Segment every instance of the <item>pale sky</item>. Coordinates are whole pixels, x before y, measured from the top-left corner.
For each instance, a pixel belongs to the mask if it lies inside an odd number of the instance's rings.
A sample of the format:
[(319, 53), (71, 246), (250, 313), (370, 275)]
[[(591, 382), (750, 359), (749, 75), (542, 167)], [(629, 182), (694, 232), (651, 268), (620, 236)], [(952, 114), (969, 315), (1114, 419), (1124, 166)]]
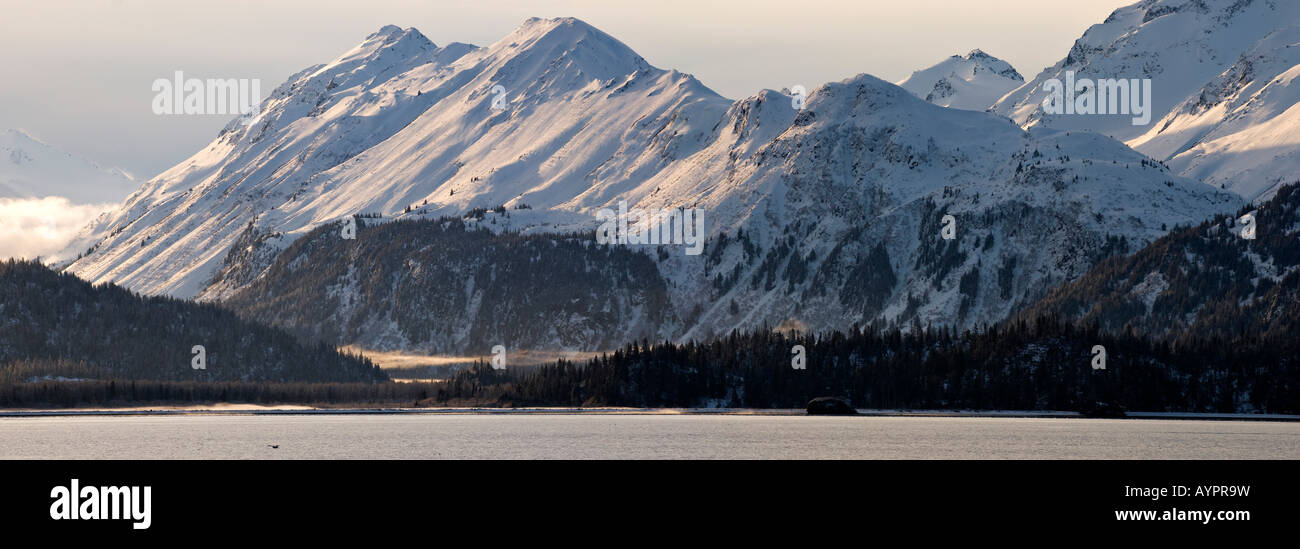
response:
[(335, 58), (384, 25), (414, 26), (439, 46), (453, 41), (485, 46), (499, 40), (528, 17), (576, 16), (622, 41), (658, 67), (690, 73), (722, 95), (736, 100), (766, 88), (779, 89), (798, 84), (811, 88), (865, 72), (893, 82), (945, 58), (977, 48), (1008, 61), (1028, 79), (1065, 56), (1076, 37), (1130, 0), (660, 0), (631, 2), (616, 0), (471, 0), (325, 0), (192, 2), (177, 0), (0, 0), (0, 48), (5, 57), (0, 94), (0, 128), (22, 128), (55, 146), (106, 165), (117, 165), (146, 179), (179, 162), (209, 143), (231, 116), (157, 116), (151, 112), (152, 82), (180, 70), (195, 78), (259, 78), (265, 95), (296, 71)]

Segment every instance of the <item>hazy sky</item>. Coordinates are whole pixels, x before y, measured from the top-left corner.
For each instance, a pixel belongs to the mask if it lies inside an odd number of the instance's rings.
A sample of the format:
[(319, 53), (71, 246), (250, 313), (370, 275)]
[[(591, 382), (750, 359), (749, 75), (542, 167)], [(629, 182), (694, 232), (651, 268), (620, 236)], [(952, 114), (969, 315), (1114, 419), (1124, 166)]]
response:
[(0, 51), (6, 52), (0, 95), (0, 128), (20, 127), (56, 146), (107, 165), (117, 165), (147, 179), (205, 146), (229, 120), (229, 116), (157, 116), (151, 112), (152, 82), (180, 70), (196, 78), (259, 78), (265, 95), (296, 71), (333, 59), (385, 24), (417, 28), (438, 45), (456, 41), (485, 46), (503, 37), (527, 17), (576, 16), (621, 40), (656, 66), (691, 73), (723, 96), (738, 99), (764, 88), (778, 89), (800, 83), (809, 88), (864, 72), (895, 82), (950, 55), (980, 48), (1011, 63), (1028, 79), (1065, 56), (1076, 37), (1115, 9), (1136, 0), (759, 0), (535, 1), (339, 0), (193, 2), (174, 0), (0, 0)]

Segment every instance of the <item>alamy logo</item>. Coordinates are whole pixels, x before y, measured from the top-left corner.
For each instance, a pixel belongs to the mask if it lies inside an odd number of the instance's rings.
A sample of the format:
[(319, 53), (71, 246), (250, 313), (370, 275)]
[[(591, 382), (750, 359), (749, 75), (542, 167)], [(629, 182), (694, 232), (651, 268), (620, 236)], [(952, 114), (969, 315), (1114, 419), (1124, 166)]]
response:
[(1256, 220), (1252, 213), (1247, 213), (1236, 221), (1242, 226), (1242, 227), (1239, 233), (1240, 238), (1250, 240), (1254, 240), (1256, 235)]
[(941, 238), (945, 240), (954, 240), (956, 237), (956, 218), (952, 215), (948, 214), (943, 216), (941, 220), (942, 225), (941, 230)]
[(1106, 370), (1106, 356), (1107, 358), (1105, 347), (1101, 345), (1094, 345), (1091, 351), (1092, 359), (1091, 365), (1093, 370)]
[(356, 232), (357, 226), (355, 217), (351, 217), (351, 216), (345, 219), (341, 232), (341, 238), (345, 240), (354, 240), (356, 237)]
[(152, 103), (153, 113), (157, 115), (211, 115), (234, 114), (243, 115), (242, 122), (246, 125), (252, 124), (256, 117), (258, 104), (261, 97), (261, 83), (259, 79), (211, 79), (185, 78), (182, 71), (175, 71), (173, 80), (159, 79), (154, 81), (151, 88), (156, 94)]
[(491, 359), (491, 365), (494, 370), (504, 370), (506, 367), (506, 348), (502, 345), (494, 345), (491, 350), (493, 356)]
[(495, 85), (490, 90), (492, 97), (491, 108), (498, 111), (503, 110), (506, 108), (507, 101), (506, 90), (503, 85)]
[(194, 345), (191, 350), (192, 355), (191, 367), (195, 370), (206, 370), (206, 348), (202, 345)]
[(790, 89), (792, 98), (791, 101), (792, 108), (796, 110), (801, 110), (806, 106), (807, 93), (806, 88), (801, 85), (795, 85)]
[(656, 210), (628, 209), (627, 201), (620, 201), (618, 212), (605, 208), (598, 211), (596, 218), (602, 222), (596, 233), (597, 243), (610, 245), (617, 244), (636, 244), (647, 245), (670, 244), (686, 246), (686, 255), (698, 255), (702, 253), (705, 234), (705, 222), (702, 210), (691, 208), (669, 209)]
[(1097, 79), (1081, 78), (1076, 80), (1074, 71), (1066, 71), (1064, 82), (1056, 78), (1045, 80), (1043, 90), (1048, 94), (1041, 104), (1045, 113), (1053, 115), (1093, 115), (1132, 115), (1132, 125), (1145, 125), (1151, 122), (1152, 92), (1151, 79)]
[(50, 517), (55, 520), (134, 520), (133, 529), (148, 529), (151, 524), (151, 487), (126, 486), (116, 487), (79, 486), (79, 478), (70, 480), (70, 487), (56, 486), (50, 491), (50, 497), (54, 499), (50, 507)]

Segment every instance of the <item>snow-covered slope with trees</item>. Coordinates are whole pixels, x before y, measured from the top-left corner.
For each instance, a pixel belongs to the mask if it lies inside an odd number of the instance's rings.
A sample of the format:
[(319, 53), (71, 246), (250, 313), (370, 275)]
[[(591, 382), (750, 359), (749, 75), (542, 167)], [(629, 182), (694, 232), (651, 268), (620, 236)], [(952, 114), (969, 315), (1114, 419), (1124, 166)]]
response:
[(1024, 78), (1008, 63), (977, 49), (964, 56), (954, 55), (926, 69), (915, 71), (907, 78), (897, 84), (921, 98), (941, 106), (969, 110), (986, 110), (1009, 92), (1018, 88), (1024, 83)]
[[(663, 330), (686, 338), (768, 323), (823, 329), (873, 319), (968, 326), (997, 320), (1050, 285), (1077, 276), (1102, 257), (1145, 244), (1177, 224), (1190, 224), (1240, 206), (1237, 197), (1185, 179), (1103, 135), (1038, 128), (1027, 131), (994, 114), (939, 107), (867, 74), (813, 89), (803, 110), (796, 110), (788, 96), (768, 89), (736, 102), (720, 97), (688, 75), (654, 67), (613, 38), (575, 19), (532, 20), (490, 47), (435, 46), (413, 29), (384, 28), (338, 60), (298, 73), (274, 92), (251, 127), (232, 123), (210, 147), (153, 180), (93, 232), (103, 236), (91, 253), (68, 268), (88, 280), (113, 280), (146, 293), (225, 299), (264, 275), (281, 251), (311, 229), (357, 214), (413, 219), (464, 215), (468, 210), (505, 205), (508, 213), (483, 216), (483, 227), (531, 233), (593, 230), (599, 208), (616, 208), (620, 200), (641, 208), (697, 208), (705, 212), (710, 240), (699, 257), (670, 246), (652, 254), (674, 309), (661, 314), (676, 324)], [(954, 240), (939, 237), (944, 215), (957, 220)], [(318, 267), (294, 264), (290, 270), (309, 272)]]
[[(367, 359), (342, 353), (329, 345), (304, 345), (289, 334), (257, 322), (244, 321), (221, 307), (159, 297), (141, 296), (114, 285), (92, 285), (66, 273), (58, 273), (36, 262), (0, 260), (0, 372), (0, 378), (9, 388), (29, 380), (26, 376), (116, 381), (125, 393), (129, 381), (142, 380), (253, 382), (378, 382), (388, 377)], [(203, 368), (195, 368), (196, 346), (202, 346)], [(14, 380), (15, 374), (25, 372), (24, 376)]]
[[(1137, 333), (1148, 337), (1189, 342), (1210, 340), (1227, 341), (1241, 337), (1262, 340), (1295, 340), (1295, 330), (1300, 321), (1300, 183), (1281, 186), (1273, 198), (1229, 216), (1218, 216), (1201, 224), (1175, 231), (1130, 256), (1107, 259), (1082, 277), (1053, 289), (1046, 297), (1021, 313), (1029, 320), (1040, 315), (1054, 315), (1066, 320), (1098, 325), (1104, 331)], [(1249, 213), (1248, 222), (1240, 220)]]
[[(1060, 129), (1097, 131), (1116, 138), (1170, 166), (1177, 173), (1234, 191), (1248, 199), (1266, 198), (1300, 169), (1300, 111), (1295, 110), (1300, 94), (1292, 83), (1300, 68), (1300, 2), (1275, 0), (1145, 0), (1117, 10), (1102, 23), (1089, 28), (1064, 59), (998, 102), (993, 109), (1026, 126), (1046, 126)], [(1077, 78), (1145, 78), (1151, 81), (1153, 110), (1149, 125), (1134, 125), (1130, 115), (1044, 115), (1041, 103), (1046, 97), (1043, 84), (1050, 79), (1066, 80), (1066, 72), (1074, 72)]]

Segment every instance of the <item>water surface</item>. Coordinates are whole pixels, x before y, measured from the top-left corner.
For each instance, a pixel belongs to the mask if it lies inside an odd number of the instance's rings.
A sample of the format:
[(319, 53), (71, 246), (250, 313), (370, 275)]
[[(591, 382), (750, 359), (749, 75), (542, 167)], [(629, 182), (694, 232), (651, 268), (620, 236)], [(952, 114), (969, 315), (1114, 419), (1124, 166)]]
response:
[(837, 417), (714, 415), (499, 414), (466, 414), (316, 415), (254, 416), (250, 415), (11, 417), (0, 418), (0, 458), (134, 459), (620, 459), (625, 458), (756, 459), (969, 459), (1146, 459), (1209, 459), (1300, 458), (1300, 422), (962, 417)]

